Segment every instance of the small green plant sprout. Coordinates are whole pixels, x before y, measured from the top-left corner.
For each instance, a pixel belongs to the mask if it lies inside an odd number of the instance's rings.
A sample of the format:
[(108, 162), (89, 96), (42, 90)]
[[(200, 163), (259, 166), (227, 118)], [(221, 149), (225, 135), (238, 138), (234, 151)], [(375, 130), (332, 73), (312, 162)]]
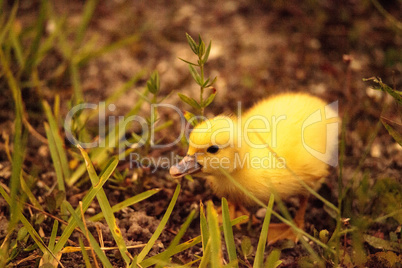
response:
[[(164, 101), (169, 95), (166, 96), (158, 100), (158, 95), (160, 91), (160, 82), (159, 73), (155, 70), (151, 75), (146, 84), (146, 90), (152, 94), (152, 98), (149, 98), (144, 94), (139, 91), (136, 92), (147, 102), (151, 105), (151, 110), (150, 117), (146, 118), (148, 125), (148, 133), (154, 133), (163, 129), (171, 125), (174, 122), (170, 120), (164, 123), (157, 127), (155, 126), (159, 118), (157, 109), (157, 105)], [(147, 135), (145, 142), (143, 138), (133, 133), (133, 136), (136, 142), (144, 142), (144, 150), (143, 155), (147, 155), (152, 145), (156, 144), (160, 141), (153, 141), (151, 135)]]
[[(379, 77), (372, 77), (368, 78), (363, 78), (363, 81), (373, 81), (377, 85), (373, 87), (374, 89), (383, 91), (390, 95), (394, 98), (398, 105), (402, 105), (402, 91), (399, 91), (395, 89), (397, 88), (392, 88), (386, 84), (382, 82), (381, 78)], [(392, 128), (392, 124), (398, 124), (390, 120), (385, 118), (386, 117), (381, 116), (380, 120), (384, 127), (386, 128), (388, 132), (399, 145), (402, 146), (402, 133), (398, 132), (393, 126)], [(400, 115), (402, 119), (402, 114), (400, 114)]]
[(364, 82), (368, 81), (372, 81), (378, 85), (374, 87), (372, 87), (376, 90), (380, 90), (385, 92), (392, 96), (397, 102), (398, 104), (402, 105), (402, 91), (399, 91), (394, 88), (393, 90), (390, 86), (386, 85), (388, 84), (383, 83), (381, 78), (379, 77), (372, 77), (368, 78), (363, 78), (363, 79)]
[[(186, 37), (189, 45), (194, 54), (198, 57), (197, 64), (180, 58), (184, 62), (188, 63), (190, 72), (192, 76), (195, 81), (200, 87), (200, 98), (199, 102), (192, 98), (180, 93), (178, 95), (182, 101), (186, 103), (196, 110), (199, 116), (204, 117), (204, 109), (211, 104), (214, 99), (217, 91), (213, 88), (212, 93), (204, 99), (204, 90), (211, 87), (216, 81), (216, 76), (211, 82), (210, 78), (205, 79), (204, 72), (204, 67), (209, 57), (210, 52), (211, 48), (211, 41), (207, 47), (199, 34), (198, 45), (190, 35), (186, 33)], [(186, 118), (192, 125), (196, 125), (198, 120), (194, 120), (194, 114), (187, 112), (185, 113), (187, 114)], [(199, 72), (197, 71), (195, 67), (199, 67)]]

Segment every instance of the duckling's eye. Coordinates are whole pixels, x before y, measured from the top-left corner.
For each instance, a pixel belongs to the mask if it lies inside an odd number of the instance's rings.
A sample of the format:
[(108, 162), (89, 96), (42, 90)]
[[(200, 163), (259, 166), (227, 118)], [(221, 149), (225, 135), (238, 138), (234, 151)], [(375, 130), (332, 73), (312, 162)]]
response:
[(207, 152), (210, 153), (214, 154), (218, 152), (219, 148), (217, 145), (213, 145), (207, 148)]

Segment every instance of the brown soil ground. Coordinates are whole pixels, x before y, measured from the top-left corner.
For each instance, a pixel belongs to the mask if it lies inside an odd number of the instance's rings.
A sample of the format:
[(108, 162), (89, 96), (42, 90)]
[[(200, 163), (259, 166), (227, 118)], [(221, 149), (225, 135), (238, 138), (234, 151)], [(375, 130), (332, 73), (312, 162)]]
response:
[[(206, 67), (207, 76), (219, 77), (215, 85), (217, 92), (216, 99), (206, 111), (208, 116), (236, 112), (238, 100), (245, 110), (261, 99), (280, 92), (309, 92), (330, 102), (339, 100), (339, 112), (345, 123), (345, 156), (343, 166), (344, 184), (353, 185), (352, 179), (358, 181), (368, 175), (370, 187), (378, 180), (388, 178), (401, 184), (402, 149), (381, 125), (371, 146), (371, 139), (381, 116), (387, 118), (396, 127), (401, 124), (400, 109), (391, 97), (382, 92), (373, 90), (371, 82), (363, 82), (362, 78), (377, 76), (396, 89), (402, 89), (402, 34), (368, 1), (217, 1), (213, 2), (176, 0), (172, 1), (150, 0), (146, 1), (101, 1), (90, 24), (87, 39), (95, 37), (100, 47), (132, 34), (138, 34), (138, 41), (89, 62), (81, 68), (80, 74), (86, 101), (94, 103), (104, 100), (132, 76), (142, 71), (147, 72), (133, 89), (142, 90), (151, 70), (159, 70), (161, 82), (161, 97), (172, 93), (164, 102), (176, 105), (183, 111), (190, 108), (177, 97), (177, 91), (198, 98), (199, 91), (188, 70), (188, 66), (177, 58), (195, 60), (185, 38), (186, 32), (195, 37), (200, 33), (206, 42), (212, 41), (212, 51)], [(117, 169), (122, 173), (126, 171), (124, 182), (107, 182), (104, 188), (112, 205), (147, 189), (162, 188), (157, 195), (115, 214), (127, 245), (145, 244), (155, 230), (171, 198), (177, 182), (170, 177), (166, 168), (153, 173), (150, 169), (130, 168), (129, 161), (121, 161)], [(181, 195), (166, 228), (150, 254), (162, 252), (168, 245), (192, 209), (198, 209), (200, 201), (213, 200), (217, 206), (220, 202), (203, 179), (195, 179), (193, 183), (183, 179)], [(45, 203), (48, 190), (57, 182), (48, 147), (30, 135), (23, 169), (38, 178), (32, 192)], [(330, 217), (321, 201), (311, 197), (306, 217), (306, 231), (314, 235), (314, 230), (327, 229), (331, 234), (335, 228), (336, 220)], [(11, 95), (2, 79), (0, 97), (0, 132), (6, 131), (11, 137), (14, 115)], [(45, 137), (43, 123), (45, 119), (33, 89), (26, 88), (22, 95), (32, 126)], [(53, 103), (55, 92), (61, 95), (61, 115), (65, 116), (72, 93), (72, 84), (61, 80), (46, 85), (44, 98)], [(308, 254), (301, 245), (282, 241), (267, 249), (267, 254), (274, 248), (282, 248), (283, 267), (296, 267), (299, 259)], [(66, 14), (71, 28), (79, 24), (83, 1), (61, 0), (54, 3), (57, 14)], [(339, 168), (331, 168), (331, 173), (322, 186), (320, 194), (337, 205)], [(39, 1), (20, 1), (22, 7), (17, 16), (22, 25), (29, 25), (37, 16)], [(261, 226), (259, 221), (249, 228), (245, 225), (234, 229), (237, 245), (247, 235), (256, 249)], [(140, 99), (135, 90), (130, 90), (116, 102), (115, 115), (123, 115)], [(53, 51), (40, 67), (39, 77), (45, 81), (49, 72), (58, 65), (60, 58), (59, 51)], [(67, 190), (67, 200), (75, 207), (91, 184), (87, 182)], [(386, 239), (390, 231), (395, 231), (398, 224), (387, 222), (370, 227), (368, 233)], [(3, 149), (0, 153), (0, 181), (7, 185), (10, 177), (10, 164)], [(382, 6), (401, 22), (402, 1), (381, 1)], [(78, 254), (64, 254), (61, 261), (67, 267), (84, 267), (82, 256)], [(172, 152), (183, 156), (187, 149), (179, 144), (165, 150), (151, 150), (151, 157), (168, 156)], [(7, 227), (8, 207), (0, 197), (0, 238), (3, 239)], [(185, 263), (202, 254), (201, 244), (175, 257), (177, 261)], [(179, 134), (178, 123), (159, 133), (164, 142), (173, 141)], [(199, 235), (199, 221), (197, 217), (181, 241), (185, 241)], [(105, 222), (100, 224), (106, 247), (115, 245)], [(178, 115), (169, 110), (160, 109), (161, 122), (171, 119), (178, 122)], [(365, 215), (371, 215), (377, 209), (375, 196), (365, 207)], [(53, 220), (48, 219), (40, 226), (46, 235), (50, 235)], [(117, 267), (124, 267), (117, 252), (107, 253)], [(345, 211), (345, 218), (355, 213), (355, 204), (344, 204), (351, 210)], [(381, 251), (365, 243), (366, 252), (373, 254)], [(35, 262), (25, 262), (17, 267), (32, 267)], [(91, 208), (92, 213), (100, 212), (96, 201)], [(145, 115), (150, 111), (145, 104), (141, 113)], [(349, 238), (345, 243), (350, 251), (351, 242)], [(95, 234), (95, 225), (89, 225), (89, 229)], [(5, 140), (1, 139), (0, 146), (4, 148)], [(295, 209), (289, 201), (291, 213)], [(129, 250), (135, 255), (140, 250)], [(28, 256), (22, 253), (19, 259)]]

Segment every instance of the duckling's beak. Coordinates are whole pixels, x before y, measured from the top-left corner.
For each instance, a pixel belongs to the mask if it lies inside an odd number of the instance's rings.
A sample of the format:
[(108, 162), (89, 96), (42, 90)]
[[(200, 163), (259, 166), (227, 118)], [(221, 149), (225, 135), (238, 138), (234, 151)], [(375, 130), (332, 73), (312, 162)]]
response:
[(201, 165), (197, 162), (196, 157), (195, 155), (186, 155), (177, 165), (171, 166), (170, 171), (170, 175), (174, 178), (180, 178), (186, 175), (193, 174), (198, 172), (201, 171), (202, 165)]

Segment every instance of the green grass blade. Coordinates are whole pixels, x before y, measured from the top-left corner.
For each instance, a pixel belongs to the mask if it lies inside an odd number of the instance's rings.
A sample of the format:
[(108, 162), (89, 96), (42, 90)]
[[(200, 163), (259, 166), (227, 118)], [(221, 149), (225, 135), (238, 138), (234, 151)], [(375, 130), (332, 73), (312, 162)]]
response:
[(13, 96), (15, 107), (14, 135), (14, 150), (12, 156), (12, 172), (10, 181), (11, 199), (10, 208), (11, 220), (9, 226), (9, 230), (13, 229), (17, 221), (16, 215), (18, 210), (17, 199), (17, 194), (20, 183), (20, 180), (22, 171), (22, 167), (24, 159), (24, 154), (23, 131), (22, 127), (24, 110), (23, 107), (23, 103), (21, 95), (21, 91), (15, 78), (9, 66), (9, 63), (6, 58), (1, 47), (0, 48), (0, 60), (5, 77), (10, 88)]
[(65, 193), (65, 188), (60, 158), (56, 148), (54, 137), (50, 129), (49, 130), (49, 126), (45, 121), (44, 125), (46, 134), (49, 144), (49, 148), (55, 171), (59, 190), (64, 191)]
[(49, 124), (51, 132), (53, 135), (54, 141), (56, 148), (57, 154), (60, 160), (60, 163), (62, 170), (64, 178), (66, 179), (70, 177), (70, 173), (66, 151), (64, 149), (64, 145), (63, 140), (60, 135), (59, 133), (59, 129), (56, 118), (53, 116), (52, 111), (49, 105), (46, 101), (43, 101), (43, 107), (47, 117)]
[(192, 247), (201, 242), (201, 236), (197, 236), (196, 238), (192, 239), (181, 244), (175, 247), (174, 250), (170, 251), (169, 252), (165, 251), (149, 258), (145, 260), (140, 263), (141, 267), (145, 268), (153, 265), (157, 264), (160, 259), (165, 259), (170, 257), (187, 249)]
[[(91, 233), (88, 233), (90, 245), (105, 267), (111, 268), (113, 267), (103, 251), (102, 252), (101, 248), (94, 237), (93, 237)], [(85, 226), (81, 219), (81, 218), (78, 213), (76, 213), (71, 205), (71, 204), (66, 201), (63, 201), (64, 205), (65, 205), (79, 227), (83, 233), (87, 233)]]
[[(19, 206), (18, 205), (16, 212), (16, 216), (26, 228), (32, 238), (38, 246), (41, 251), (45, 254), (50, 254), (53, 258), (57, 260), (56, 256), (52, 253), (43, 241), (39, 235), (30, 223), (22, 213)], [(0, 193), (9, 205), (10, 205), (12, 201), (10, 197), (6, 192), (2, 186), (0, 184)], [(58, 261), (59, 265), (61, 265), (61, 267), (65, 267), (64, 266)]]
[(92, 268), (89, 258), (89, 257), (85, 248), (85, 246), (82, 240), (81, 235), (79, 238), (79, 243), (85, 264), (86, 267), (88, 268)]
[[(327, 250), (332, 253), (334, 253), (334, 250), (329, 248), (328, 246), (319, 240), (307, 233), (303, 230), (297, 227), (292, 220), (288, 220), (283, 217), (278, 213), (273, 210), (270, 210), (273, 212), (270, 212), (282, 222), (290, 226), (296, 232), (300, 235), (306, 236), (307, 237), (323, 248)], [(232, 183), (242, 191), (249, 197), (257, 204), (268, 209), (266, 205), (264, 204), (250, 192), (246, 189), (238, 182), (225, 170), (221, 168), (220, 169), (220, 170), (231, 182)], [(311, 245), (310, 247), (307, 243), (308, 250), (312, 250)], [(300, 240), (303, 241), (305, 240)]]
[(172, 241), (167, 249), (168, 250), (173, 248), (177, 246), (189, 227), (195, 216), (196, 210), (192, 210), (186, 220), (181, 226), (180, 230), (179, 231)]
[(86, 1), (84, 8), (84, 13), (83, 11), (81, 22), (77, 31), (77, 33), (75, 41), (75, 48), (78, 48), (81, 44), (83, 40), (90, 21), (92, 17), (96, 7), (98, 0), (88, 0), (90, 1)]
[(271, 218), (272, 210), (274, 203), (274, 196), (275, 195), (271, 194), (269, 199), (268, 208), (265, 215), (263, 224), (257, 248), (253, 266), (254, 267), (258, 268), (263, 266), (264, 259), (265, 245), (267, 244), (267, 240), (269, 228), (269, 226)]
[(216, 211), (212, 202), (213, 201), (208, 201), (207, 206), (207, 214), (208, 226), (210, 234), (209, 240), (211, 243), (211, 267), (215, 268), (217, 267), (221, 267), (222, 265), (222, 259), (221, 240), (221, 236), (218, 221), (218, 215)]
[(211, 259), (211, 240), (208, 240), (207, 244), (206, 244), (204, 252), (203, 250), (203, 255), (200, 262), (199, 268), (207, 268), (209, 263), (210, 263)]
[[(105, 102), (106, 104), (107, 105), (116, 101), (126, 92), (136, 84), (137, 84), (138, 81), (143, 78), (145, 72), (143, 71), (141, 71), (136, 74), (135, 74), (126, 82), (118, 89), (114, 91), (114, 92), (111, 96), (107, 98)], [(144, 91), (143, 94), (146, 94), (146, 91)]]
[[(118, 160), (116, 158), (112, 158), (109, 162), (100, 178), (100, 182), (96, 186), (92, 187), (89, 191), (84, 197), (82, 203), (82, 209), (84, 213), (88, 208), (98, 192), (101, 190), (104, 184), (109, 178), (118, 164)], [(56, 245), (54, 251), (56, 255), (61, 249), (62, 249), (74, 230), (76, 228), (77, 224), (71, 216), (68, 223), (68, 224), (65, 228)], [(79, 214), (81, 209), (77, 208), (75, 213)]]
[(22, 47), (16, 31), (15, 30), (11, 30), (13, 31), (10, 31), (10, 35), (12, 46), (14, 49), (15, 56), (17, 60), (20, 67), (21, 68), (23, 68), (25, 64), (25, 60), (23, 54), (23, 49)]
[(24, 68), (20, 70), (26, 73), (26, 74), (30, 76), (32, 72), (32, 70), (35, 66), (37, 63), (38, 54), (41, 40), (42, 40), (44, 31), (45, 29), (45, 23), (47, 16), (48, 1), (41, 1), (39, 12), (34, 30), (35, 36), (28, 50), (26, 61), (25, 68)]
[[(16, 16), (18, 9), (19, 4), (20, 3), (16, 2), (13, 7), (10, 13), (10, 15), (5, 26), (1, 25), (0, 30), (1, 28), (0, 35), (0, 44), (3, 44), (4, 39), (11, 27), (13, 27)], [(2, 15), (5, 14), (4, 12)], [(4, 7), (2, 6), (1, 6), (2, 8)]]
[[(110, 157), (109, 151), (115, 149), (107, 146), (104, 148), (96, 148), (92, 151), (91, 156), (92, 161), (97, 163), (100, 166), (104, 164)], [(123, 129), (125, 123), (122, 119), (112, 132), (113, 133), (119, 133), (116, 135), (108, 134), (105, 140), (105, 144), (108, 145), (110, 144), (113, 147), (117, 147), (121, 138), (122, 138), (125, 133), (124, 131), (118, 131)], [(85, 172), (86, 168), (85, 164), (81, 164), (76, 170), (69, 179), (67, 183), (68, 186), (72, 186)], [(126, 114), (125, 118), (138, 114), (145, 100), (139, 99), (133, 109)], [(142, 94), (148, 95), (148, 91), (146, 88)]]
[[(50, 252), (53, 252), (55, 244), (59, 221), (55, 220), (53, 226), (51, 234), (48, 245), (48, 248)], [(54, 263), (52, 260), (52, 255), (46, 252), (46, 253), (43, 254), (42, 260), (46, 263)]]
[(209, 238), (209, 234), (207, 220), (206, 221), (205, 211), (203, 203), (200, 203), (200, 226), (202, 242), (203, 251), (206, 252), (206, 246), (208, 242)]
[[(177, 246), (171, 251), (165, 251), (149, 258), (141, 262), (140, 264), (142, 268), (148, 267), (157, 263), (159, 259), (163, 259), (168, 258), (187, 249), (192, 247), (197, 244), (201, 242), (201, 236), (198, 236), (185, 242)], [(239, 217), (231, 221), (232, 226), (242, 223), (243, 223), (248, 220), (248, 216), (243, 216)]]
[[(226, 198), (222, 198), (222, 211), (223, 227), (223, 231), (224, 233), (226, 246), (229, 258), (229, 262), (233, 262), (235, 261), (237, 263), (237, 259), (236, 248), (233, 235), (233, 231), (232, 226), (230, 221), (230, 217), (228, 205)], [(238, 267), (239, 266), (235, 263), (234, 267)]]
[(397, 131), (390, 125), (384, 120), (386, 119), (380, 118), (381, 122), (388, 132), (401, 147), (402, 145), (402, 134)]
[(133, 260), (129, 267), (130, 268), (137, 268), (138, 267), (137, 262), (138, 264), (137, 260), (137, 256), (134, 256)]
[(144, 247), (140, 253), (137, 257), (137, 262), (141, 262), (149, 252), (158, 238), (162, 232), (172, 212), (175, 205), (180, 192), (180, 188), (181, 188), (180, 184), (178, 184), (172, 198), (166, 211), (160, 223), (152, 236), (145, 247)]
[(80, 77), (78, 64), (72, 61), (69, 66), (70, 79), (72, 83), (73, 87), (74, 96), (73, 97), (73, 105), (77, 105), (78, 104), (84, 102), (84, 98), (82, 90), (81, 81)]
[[(173, 251), (174, 249), (179, 243), (181, 239), (184, 235), (195, 216), (196, 210), (192, 210), (186, 220), (182, 225), (179, 231), (172, 241), (169, 246), (165, 251)], [(164, 259), (162, 259), (158, 260), (162, 263), (167, 263), (169, 260), (169, 256), (166, 255)], [(155, 268), (162, 268), (163, 266), (162, 264), (158, 264)]]
[[(105, 219), (108, 225), (114, 239), (118, 247), (123, 259), (125, 260), (126, 264), (130, 263), (129, 253), (128, 251), (120, 230), (117, 224), (109, 202), (108, 201), (106, 194), (103, 189), (99, 189), (99, 191), (96, 195), (100, 206), (105, 216)], [(84, 158), (89, 176), (94, 188), (100, 181), (98, 176), (86, 151), (79, 145), (77, 147), (80, 149), (81, 153)]]
[(56, 24), (54, 30), (49, 33), (48, 32), (49, 36), (47, 36), (41, 44), (41, 45), (38, 52), (37, 60), (37, 64), (43, 60), (50, 50), (56, 47), (57, 45), (55, 41), (59, 36), (61, 31), (63, 30), (62, 27), (65, 26), (66, 19), (66, 15), (61, 15), (63, 16), (59, 17), (54, 16), (54, 12), (50, 4), (49, 3), (48, 8), (48, 13), (50, 13), (50, 18), (48, 19), (52, 21)]
[(43, 207), (41, 205), (38, 200), (37, 200), (32, 192), (25, 181), (24, 177), (22, 175), (20, 180), (21, 184), (21, 189), (26, 195), (33, 206), (39, 210), (44, 211)]
[(54, 222), (51, 234), (49, 241), (48, 247), (50, 251), (53, 251), (55, 244), (58, 228), (58, 224), (60, 223), (56, 220), (54, 220)]
[[(267, 260), (264, 266), (266, 268), (275, 268), (279, 266), (279, 265), (283, 262), (279, 260), (281, 252), (280, 250), (275, 249), (268, 255)], [(258, 267), (263, 267), (261, 266), (255, 266)]]
[(79, 55), (82, 57), (76, 61), (80, 64), (84, 64), (91, 60), (92, 59), (97, 58), (103, 55), (131, 44), (136, 42), (140, 40), (140, 35), (138, 34), (134, 34), (132, 35), (121, 39), (111, 44), (105, 46), (95, 51), (92, 51), (84, 55)]
[[(115, 212), (119, 211), (124, 208), (132, 205), (142, 201), (146, 199), (159, 192), (161, 190), (159, 189), (152, 189), (154, 190), (149, 190), (127, 199), (117, 204), (112, 207), (112, 211)], [(88, 219), (95, 222), (100, 220), (104, 218), (103, 212), (102, 212)]]

